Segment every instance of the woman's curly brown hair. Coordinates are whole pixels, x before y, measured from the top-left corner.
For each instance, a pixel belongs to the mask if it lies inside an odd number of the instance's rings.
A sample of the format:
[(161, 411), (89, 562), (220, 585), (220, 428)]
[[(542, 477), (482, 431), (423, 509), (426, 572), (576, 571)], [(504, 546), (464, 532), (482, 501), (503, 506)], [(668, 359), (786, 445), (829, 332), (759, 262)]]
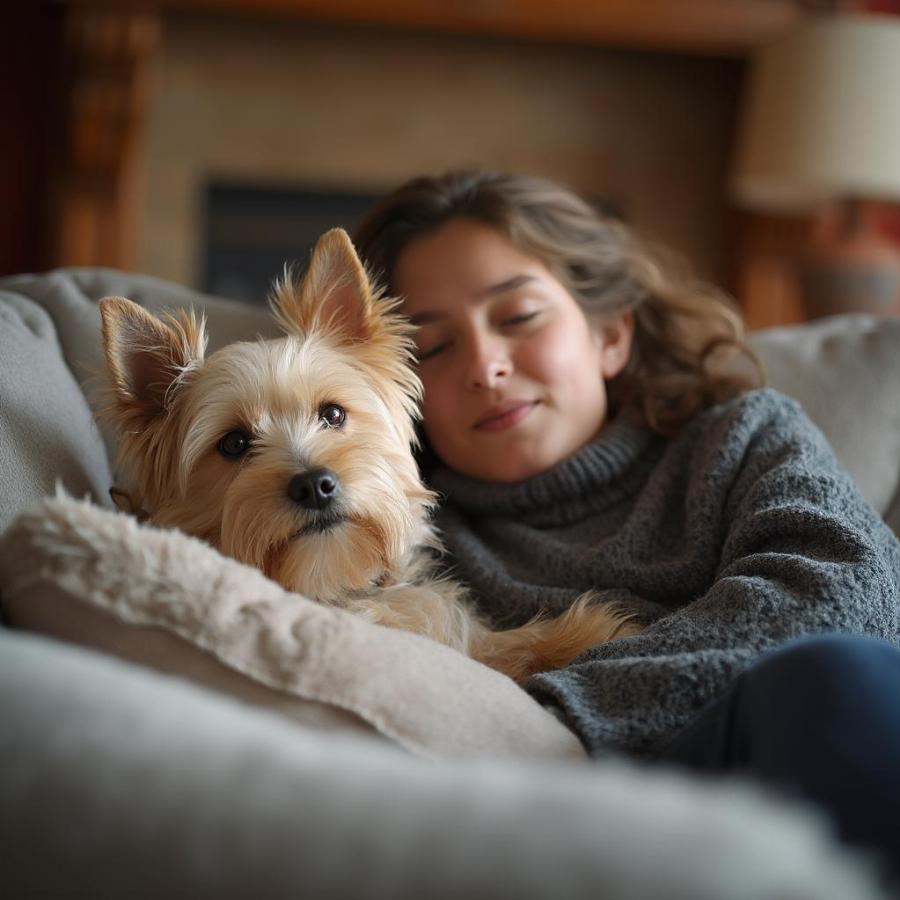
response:
[(382, 200), (359, 227), (354, 240), (370, 271), (393, 293), (393, 271), (400, 254), (415, 239), (436, 230), (451, 219), (470, 219), (495, 227), (521, 251), (541, 261), (566, 288), (592, 321), (629, 311), (635, 316), (635, 335), (630, 359), (623, 372), (607, 384), (612, 413), (628, 405), (640, 411), (651, 429), (670, 436), (701, 410), (763, 383), (761, 367), (746, 343), (743, 320), (726, 294), (692, 277), (674, 255), (640, 241), (624, 224), (602, 215), (572, 191), (544, 179), (472, 168), (409, 181)]

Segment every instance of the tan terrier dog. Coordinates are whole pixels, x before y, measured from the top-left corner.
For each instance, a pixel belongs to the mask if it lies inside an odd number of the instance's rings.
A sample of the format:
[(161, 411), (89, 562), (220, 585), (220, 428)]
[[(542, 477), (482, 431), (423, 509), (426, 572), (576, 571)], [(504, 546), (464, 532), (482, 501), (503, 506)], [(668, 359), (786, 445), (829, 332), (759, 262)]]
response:
[(110, 390), (101, 418), (111, 425), (119, 441), (119, 459), (133, 477), (137, 499), (153, 525), (176, 528), (202, 539), (228, 556), (256, 567), (289, 590), (326, 604), (342, 607), (376, 623), (421, 634), (459, 650), (521, 682), (534, 672), (561, 667), (592, 645), (639, 631), (618, 609), (591, 603), (587, 594), (559, 619), (538, 618), (521, 627), (497, 632), (471, 608), (460, 585), (434, 575), (434, 555), (440, 544), (428, 518), (436, 497), (422, 484), (412, 452), (421, 385), (413, 367), (413, 328), (398, 312), (398, 301), (384, 299), (373, 289), (346, 233), (337, 228), (320, 238), (301, 284), (287, 277), (277, 284), (271, 304), (284, 338), (232, 344), (205, 358), (205, 322), (185, 311), (159, 319), (126, 298), (105, 298), (100, 305)]

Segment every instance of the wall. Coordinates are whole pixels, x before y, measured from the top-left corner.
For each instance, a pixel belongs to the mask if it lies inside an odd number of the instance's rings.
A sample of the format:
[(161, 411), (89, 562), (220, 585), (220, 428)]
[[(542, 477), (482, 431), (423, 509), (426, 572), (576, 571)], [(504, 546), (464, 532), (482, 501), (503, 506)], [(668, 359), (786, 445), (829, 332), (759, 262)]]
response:
[(138, 269), (195, 286), (200, 280), (202, 191), (210, 175), (294, 184), (383, 191), (411, 175), (467, 164), (483, 164), (545, 175), (617, 204), (633, 224), (686, 254), (705, 275), (722, 275), (725, 210), (723, 186), (742, 69), (738, 61), (597, 48), (308, 25), (292, 21), (178, 16), (167, 18), (157, 91), (143, 145), (144, 176)]

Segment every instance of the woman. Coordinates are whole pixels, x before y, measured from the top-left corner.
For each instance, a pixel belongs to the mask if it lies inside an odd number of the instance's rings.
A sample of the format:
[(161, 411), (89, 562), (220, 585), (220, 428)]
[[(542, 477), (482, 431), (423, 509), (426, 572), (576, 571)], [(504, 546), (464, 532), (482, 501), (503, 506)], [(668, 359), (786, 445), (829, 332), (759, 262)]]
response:
[(875, 849), (900, 869), (900, 650), (900, 544), (862, 498), (821, 435), (794, 401), (759, 386), (739, 317), (722, 295), (692, 280), (569, 191), (541, 180), (480, 170), (413, 180), (386, 198), (361, 226), (355, 240), (362, 256), (419, 327), (416, 340), (423, 385), (424, 470), (443, 500), (438, 519), (454, 575), (469, 585), (473, 599), (498, 625), (517, 626), (542, 611), (558, 615), (584, 591), (618, 603), (646, 626), (640, 634), (597, 646), (564, 670), (535, 675), (527, 689), (574, 730), (594, 756), (615, 753), (709, 770), (747, 771), (811, 799), (832, 814), (843, 838)]

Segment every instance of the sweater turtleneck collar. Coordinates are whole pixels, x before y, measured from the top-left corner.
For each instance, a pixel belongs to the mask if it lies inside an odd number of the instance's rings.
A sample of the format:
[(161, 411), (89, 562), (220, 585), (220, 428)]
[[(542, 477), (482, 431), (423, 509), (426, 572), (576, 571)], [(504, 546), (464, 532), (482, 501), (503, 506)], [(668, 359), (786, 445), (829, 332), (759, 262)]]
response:
[(597, 438), (549, 470), (523, 481), (510, 483), (484, 481), (459, 474), (445, 467), (438, 467), (432, 474), (430, 485), (454, 505), (470, 513), (488, 513), (493, 515), (538, 513), (561, 504), (576, 503), (589, 497), (605, 496), (609, 501), (615, 501), (629, 489), (635, 469), (645, 467), (636, 465), (647, 456), (646, 451), (656, 438), (654, 434), (634, 413), (623, 412), (603, 428)]

